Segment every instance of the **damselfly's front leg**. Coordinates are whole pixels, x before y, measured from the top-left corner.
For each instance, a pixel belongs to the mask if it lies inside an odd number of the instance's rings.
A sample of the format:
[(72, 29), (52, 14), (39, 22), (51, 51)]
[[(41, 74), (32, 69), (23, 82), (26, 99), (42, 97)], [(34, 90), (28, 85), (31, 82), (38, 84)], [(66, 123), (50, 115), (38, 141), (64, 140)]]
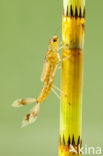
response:
[(62, 59), (60, 56), (59, 52), (58, 54), (58, 59), (60, 63), (61, 63), (71, 57), (73, 55), (70, 55)]

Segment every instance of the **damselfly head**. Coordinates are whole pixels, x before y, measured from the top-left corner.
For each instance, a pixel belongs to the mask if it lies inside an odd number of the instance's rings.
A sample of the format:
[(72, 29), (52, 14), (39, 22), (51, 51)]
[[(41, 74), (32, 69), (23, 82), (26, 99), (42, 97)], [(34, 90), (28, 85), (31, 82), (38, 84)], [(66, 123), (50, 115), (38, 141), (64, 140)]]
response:
[(54, 36), (50, 39), (54, 42), (53, 43), (59, 42), (59, 37), (55, 35), (56, 36)]
[(49, 41), (49, 43), (50, 47), (54, 48), (58, 48), (59, 41), (59, 37), (56, 35), (52, 37)]

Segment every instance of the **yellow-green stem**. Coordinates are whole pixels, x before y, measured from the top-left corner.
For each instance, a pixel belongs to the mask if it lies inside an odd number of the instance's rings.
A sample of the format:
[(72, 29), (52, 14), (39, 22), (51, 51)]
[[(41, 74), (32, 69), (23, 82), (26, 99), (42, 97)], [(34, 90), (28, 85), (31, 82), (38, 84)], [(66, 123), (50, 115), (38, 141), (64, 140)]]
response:
[[(79, 150), (81, 146), (82, 142), (81, 130), (82, 114), (82, 81), (83, 61), (83, 54), (84, 38), (85, 18), (85, 0), (64, 0), (64, 10), (62, 20), (62, 36), (63, 46), (64, 46), (62, 54), (62, 58), (68, 58), (62, 63), (61, 76), (62, 76), (61, 81), (61, 88), (65, 94), (66, 95), (61, 95), (61, 99), (60, 118), (60, 137), (59, 152), (59, 156), (80, 155), (81, 155)], [(70, 153), (71, 148), (71, 144), (75, 149), (75, 153), (71, 152)], [(76, 154), (77, 151), (78, 154)]]

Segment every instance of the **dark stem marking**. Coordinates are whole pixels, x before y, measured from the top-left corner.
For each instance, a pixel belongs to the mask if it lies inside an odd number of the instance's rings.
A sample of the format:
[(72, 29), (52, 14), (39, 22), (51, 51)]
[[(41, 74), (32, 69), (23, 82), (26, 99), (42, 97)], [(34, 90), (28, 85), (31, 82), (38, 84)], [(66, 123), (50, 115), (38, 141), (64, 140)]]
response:
[(79, 135), (78, 139), (76, 144), (75, 137), (74, 133), (72, 137), (72, 138), (69, 136), (71, 135), (69, 135), (67, 143), (66, 143), (64, 135), (63, 136), (62, 138), (60, 135), (59, 142), (60, 147), (61, 145), (66, 146), (69, 148), (71, 144), (73, 147), (79, 147), (80, 146), (81, 148), (82, 142), (82, 141)]
[(79, 18), (77, 17), (81, 18), (85, 18), (85, 6), (82, 12), (82, 10), (81, 6), (78, 10), (78, 6), (75, 6), (74, 10), (72, 5), (71, 4), (70, 9), (68, 9), (69, 7), (67, 5), (66, 13), (65, 13), (63, 8), (64, 16), (71, 17), (72, 17)]

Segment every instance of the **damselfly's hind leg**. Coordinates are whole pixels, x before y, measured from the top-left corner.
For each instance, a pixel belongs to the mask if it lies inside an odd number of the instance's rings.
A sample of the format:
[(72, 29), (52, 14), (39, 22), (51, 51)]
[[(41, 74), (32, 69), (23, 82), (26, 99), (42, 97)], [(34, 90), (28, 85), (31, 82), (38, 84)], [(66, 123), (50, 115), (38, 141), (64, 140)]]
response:
[(58, 67), (57, 69), (59, 69), (57, 70), (61, 69), (61, 65), (59, 66)]
[(53, 93), (57, 96), (58, 99), (60, 99), (60, 95), (58, 95), (58, 94), (53, 87), (52, 89), (51, 89)]
[(40, 106), (40, 105), (41, 104), (37, 103), (25, 117), (22, 123), (22, 127), (26, 126), (33, 123), (37, 118), (39, 112)]
[(14, 102), (12, 105), (14, 107), (21, 107), (32, 103), (36, 102), (36, 99), (34, 98), (21, 98), (23, 99), (18, 99), (15, 101)]
[[(53, 84), (53, 86), (52, 91), (53, 89), (53, 88), (60, 92), (63, 96), (64, 95), (68, 103), (70, 104), (69, 100), (68, 102), (68, 98), (67, 95), (64, 93), (65, 92)], [(53, 91), (57, 97), (57, 95), (58, 95), (55, 90)], [(59, 98), (60, 100), (60, 95)], [(56, 92), (54, 92), (54, 91), (55, 91)]]

